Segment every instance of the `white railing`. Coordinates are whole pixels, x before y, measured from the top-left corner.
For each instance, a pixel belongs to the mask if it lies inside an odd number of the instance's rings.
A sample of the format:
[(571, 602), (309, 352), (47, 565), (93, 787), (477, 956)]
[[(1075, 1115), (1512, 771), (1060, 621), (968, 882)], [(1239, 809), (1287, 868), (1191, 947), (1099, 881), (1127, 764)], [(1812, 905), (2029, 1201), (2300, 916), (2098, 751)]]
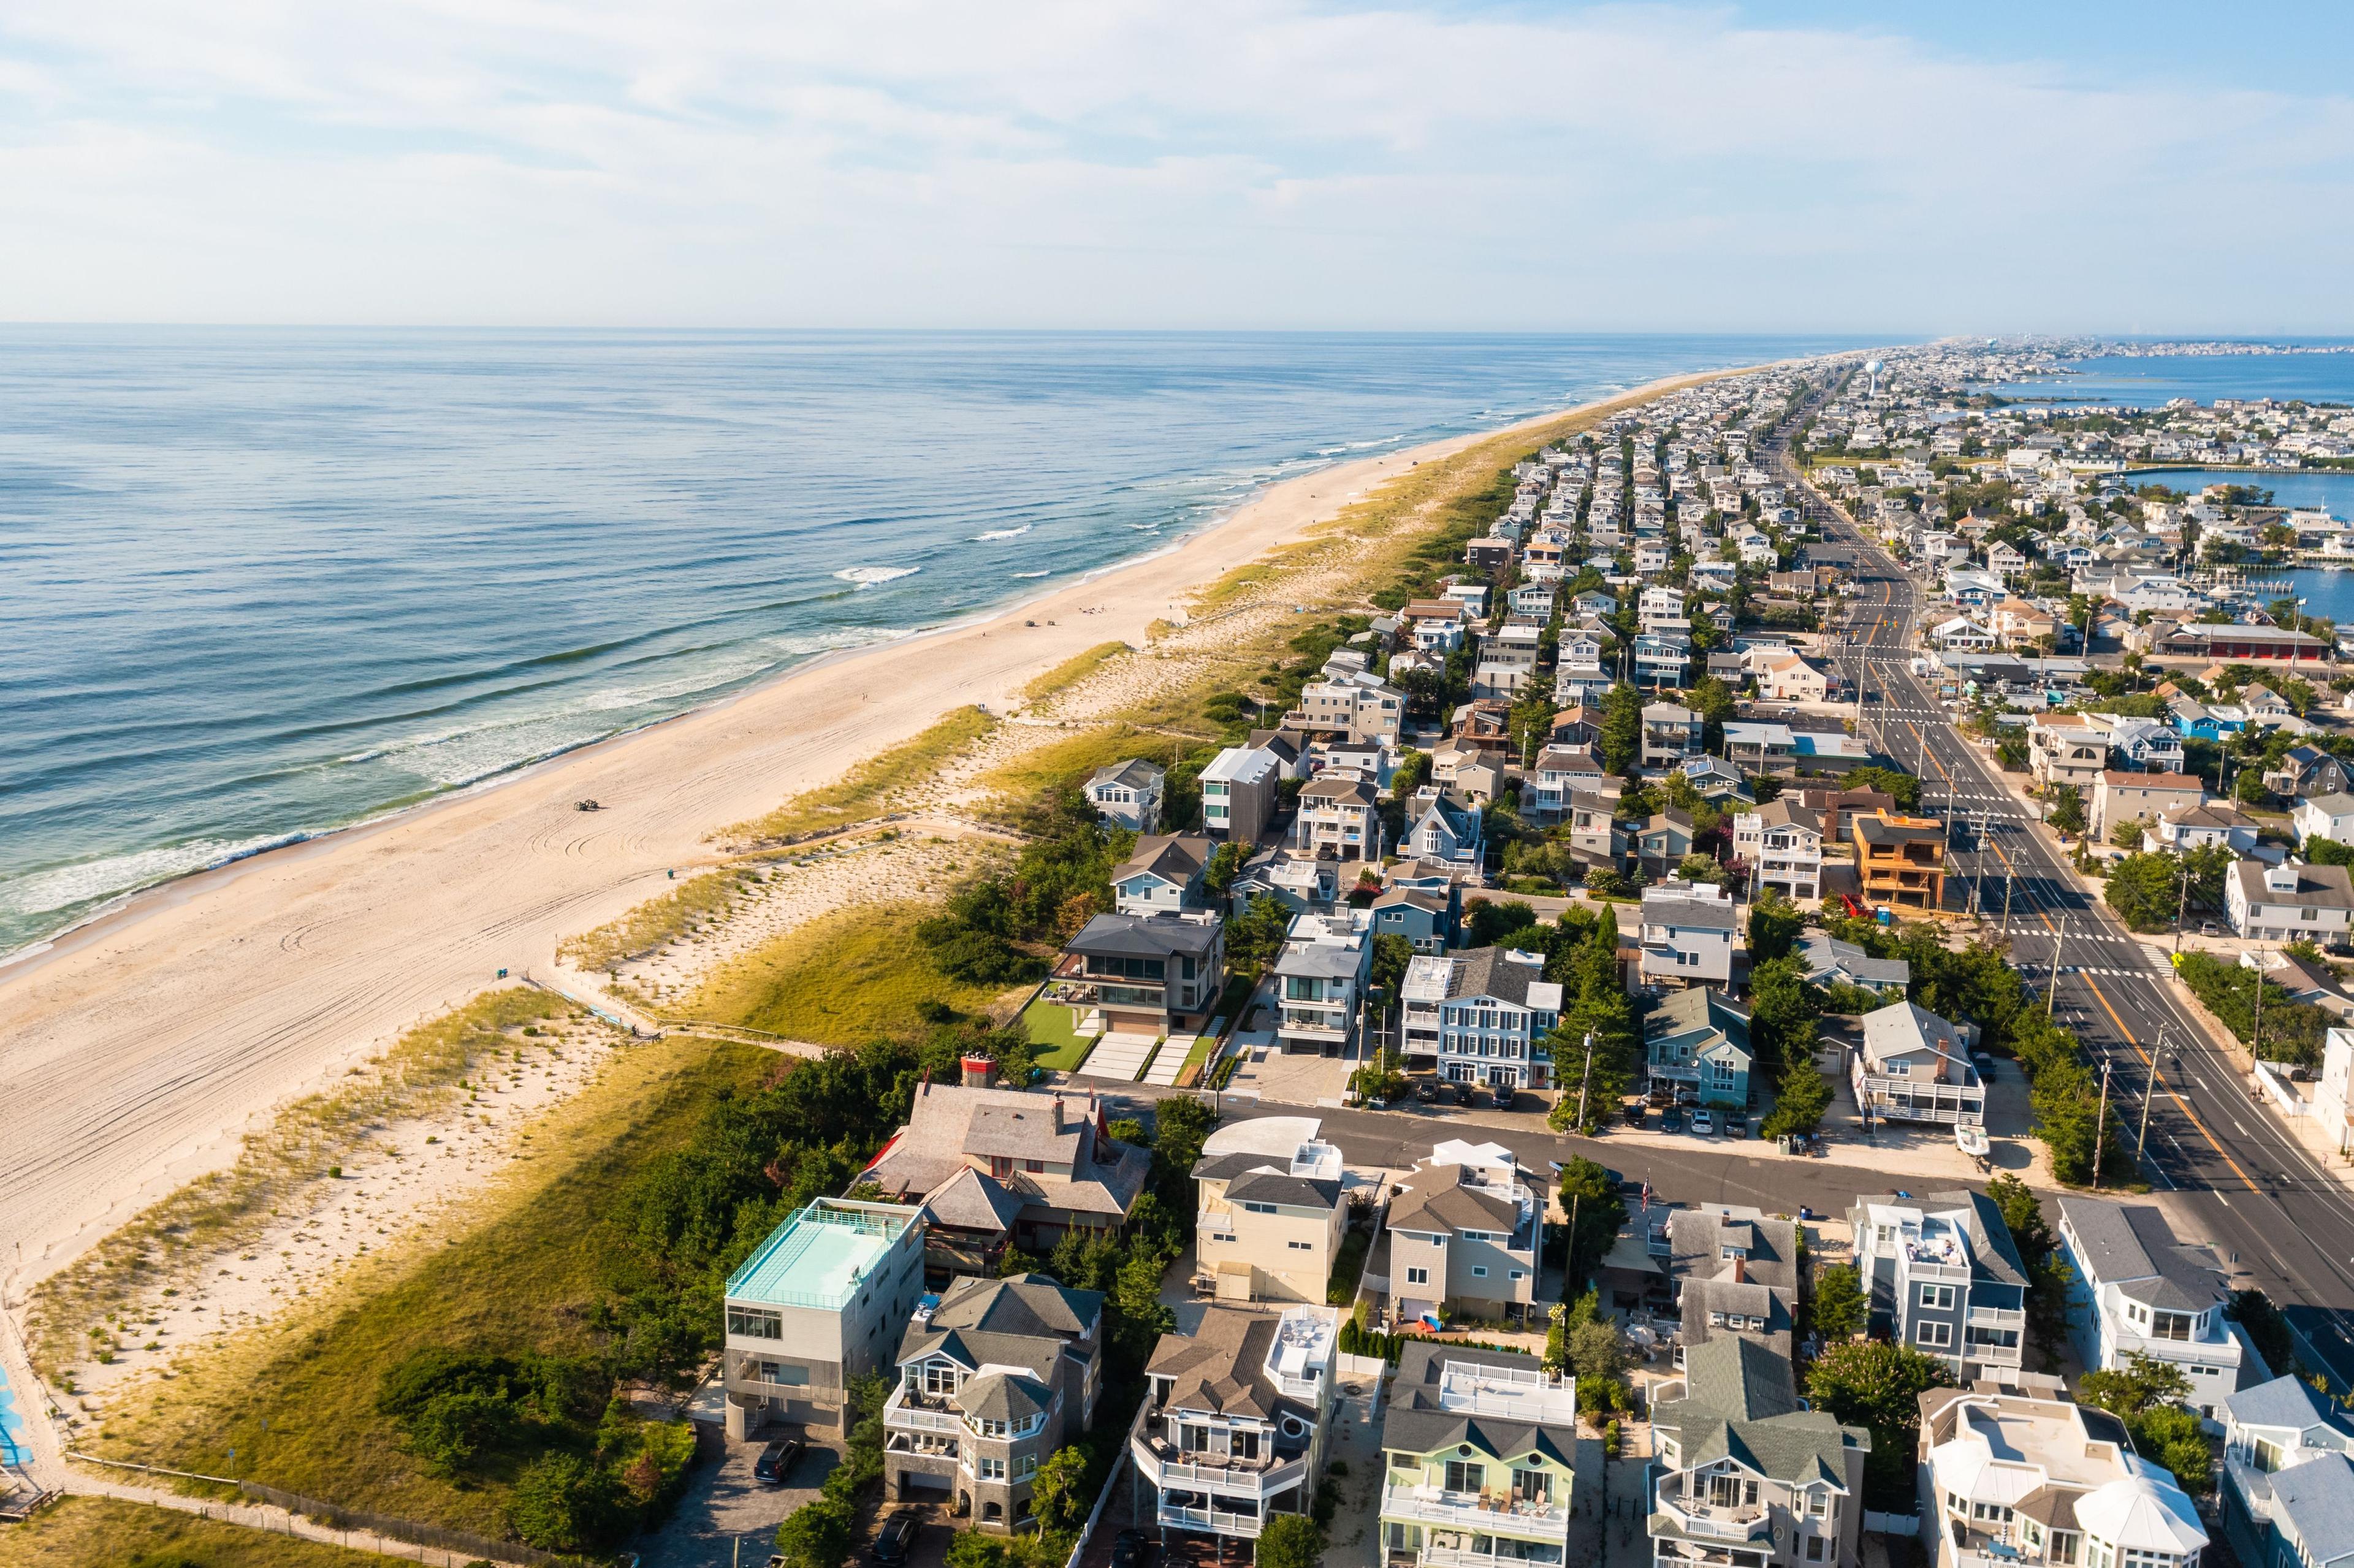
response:
[(903, 1383), (886, 1402), (884, 1411), (885, 1427), (956, 1433), (963, 1429), (962, 1419), (951, 1412), (938, 1412), (909, 1405), (904, 1400), (906, 1389)]
[(1509, 1501), (1499, 1507), (1491, 1497), (1477, 1493), (1449, 1492), (1409, 1487), (1386, 1488), (1380, 1509), (1381, 1517), (1419, 1520), (1472, 1529), (1490, 1533), (1499, 1532), (1540, 1539), (1566, 1540), (1571, 1511), (1567, 1504)]
[(1207, 1508), (1175, 1507), (1164, 1503), (1158, 1510), (1157, 1520), (1161, 1526), (1209, 1531), (1256, 1539), (1265, 1521), (1260, 1516), (1232, 1513)]
[(1561, 1557), (1528, 1557), (1426, 1546), (1417, 1561), (1426, 1568), (1560, 1568)]
[(1264, 1498), (1301, 1483), (1307, 1478), (1305, 1457), (1262, 1468), (1248, 1464), (1224, 1466), (1161, 1459), (1147, 1444), (1134, 1444), (1130, 1453), (1140, 1472), (1157, 1487), (1198, 1488), (1230, 1496)]
[(2023, 1310), (1973, 1306), (1968, 1312), (1967, 1321), (1972, 1325), (2009, 1328), (2023, 1328), (2026, 1315)]

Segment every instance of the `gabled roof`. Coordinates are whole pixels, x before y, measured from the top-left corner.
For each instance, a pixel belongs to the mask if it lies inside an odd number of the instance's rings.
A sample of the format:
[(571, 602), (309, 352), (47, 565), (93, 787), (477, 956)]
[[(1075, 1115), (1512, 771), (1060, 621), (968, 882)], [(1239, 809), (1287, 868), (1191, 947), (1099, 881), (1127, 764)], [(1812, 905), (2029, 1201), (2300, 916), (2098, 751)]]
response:
[(1467, 1446), (1492, 1461), (1506, 1462), (1537, 1453), (1574, 1469), (1576, 1436), (1574, 1426), (1446, 1410), (1438, 1392), (1447, 1363), (1469, 1364), (1521, 1372), (1537, 1371), (1537, 1359), (1519, 1352), (1481, 1351), (1457, 1344), (1419, 1341), (1405, 1346), (1394, 1383), (1382, 1436), (1382, 1447), (1404, 1453), (1434, 1454)]
[(1164, 777), (1164, 769), (1143, 759), (1131, 758), (1097, 768), (1089, 779), (1089, 788), (1114, 783), (1138, 789), (1158, 788)]
[(1182, 886), (1202, 873), (1215, 848), (1205, 835), (1140, 835), (1129, 859), (1114, 872), (1110, 880), (1117, 884), (1146, 874)]
[(1518, 1224), (1518, 1205), (1511, 1196), (1473, 1183), (1463, 1165), (1440, 1164), (1418, 1168), (1400, 1183), (1391, 1202), (1388, 1224), (1392, 1230), (1457, 1233), (1466, 1229), (1511, 1234)]
[(2158, 1208), (2065, 1196), (2059, 1199), (2062, 1224), (2081, 1245), (2083, 1268), (2098, 1283), (2128, 1287), (2131, 1297), (2159, 1308), (2197, 1312), (2213, 1306), (2223, 1293), (2211, 1254), (2178, 1244)]
[(2285, 1374), (2267, 1383), (2239, 1391), (2221, 1402), (2234, 1424), (2301, 1431), (2326, 1426), (2354, 1439), (2354, 1423), (2335, 1402), (2326, 1400), (2299, 1377)]

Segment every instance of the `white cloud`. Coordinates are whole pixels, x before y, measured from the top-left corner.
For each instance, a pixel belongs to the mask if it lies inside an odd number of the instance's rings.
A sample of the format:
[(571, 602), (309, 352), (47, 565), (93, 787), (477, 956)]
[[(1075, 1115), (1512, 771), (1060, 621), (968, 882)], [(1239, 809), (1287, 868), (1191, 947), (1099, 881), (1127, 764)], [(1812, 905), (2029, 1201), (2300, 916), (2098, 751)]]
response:
[(2073, 84), (2054, 63), (1946, 56), (1891, 37), (1743, 26), (1714, 10), (1606, 9), (1548, 18), (1235, 4), (804, 6), (403, 3), (333, 9), (231, 0), (196, 13), (151, 1), (19, 0), (0, 26), (0, 286), (11, 314), (32, 319), (816, 324), (1969, 328), (2124, 325), (2341, 328), (2354, 111), (2346, 99)]

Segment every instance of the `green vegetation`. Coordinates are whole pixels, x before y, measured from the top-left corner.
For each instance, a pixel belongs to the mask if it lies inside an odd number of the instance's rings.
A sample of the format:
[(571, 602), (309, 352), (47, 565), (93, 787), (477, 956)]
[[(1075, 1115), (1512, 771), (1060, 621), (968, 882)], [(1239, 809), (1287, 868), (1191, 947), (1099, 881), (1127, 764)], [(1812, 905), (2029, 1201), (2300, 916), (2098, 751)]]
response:
[(1075, 684), (1110, 661), (1133, 651), (1126, 641), (1111, 641), (1098, 645), (1075, 656), (1029, 682), (1023, 689), (1023, 696), (1030, 702), (1041, 702)]
[(91, 1496), (65, 1496), (47, 1505), (27, 1522), (5, 1527), (9, 1563), (16, 1568), (90, 1568), (95, 1564), (123, 1564), (127, 1568), (382, 1568), (387, 1560), (377, 1554), (208, 1520), (154, 1506)]
[(1042, 999), (1031, 1003), (1021, 1015), (1022, 1023), (1035, 1050), (1035, 1065), (1048, 1069), (1067, 1072), (1076, 1069), (1098, 1036), (1079, 1034), (1075, 1029), (1075, 1009)]
[(1808, 1327), (1827, 1342), (1848, 1340), (1867, 1330), (1869, 1303), (1861, 1287), (1858, 1269), (1852, 1265), (1821, 1266), (1815, 1275), (1810, 1294)]
[(904, 790), (933, 776), (948, 761), (993, 728), (997, 721), (978, 707), (959, 708), (917, 736), (852, 768), (840, 780), (799, 794), (768, 815), (730, 828), (714, 837), (723, 842), (750, 847), (846, 828), (890, 810)]
[[(1606, 907), (1597, 917), (1573, 907), (1551, 928), (1532, 927), (1528, 937), (1544, 937), (1545, 976), (1564, 985), (1564, 1011), (1546, 1043), (1552, 1055), (1554, 1082), (1564, 1086), (1548, 1119), (1555, 1130), (1596, 1131), (1632, 1085), (1639, 1060), (1640, 1033), (1618, 971), (1617, 953), (1619, 938), (1616, 910)], [(1579, 1118), (1581, 1098), (1585, 1115)]]
[[(2285, 988), (2233, 961), (2201, 952), (2189, 950), (2176, 959), (2178, 973), (2200, 1001), (2262, 1060), (2307, 1067), (2320, 1066), (2327, 1031), (2338, 1022), (2334, 1015), (2317, 1006), (2292, 1001)], [(2256, 1039), (2259, 983), (2262, 989), (2261, 1040)]]
[[(486, 993), (466, 1006), (407, 1033), (344, 1087), (302, 1097), (278, 1113), (268, 1130), (247, 1136), (236, 1163), (182, 1187), (107, 1236), (79, 1263), (44, 1281), (33, 1293), (28, 1327), (33, 1353), (45, 1376), (61, 1379), (105, 1318), (140, 1293), (168, 1284), (210, 1255), (258, 1239), (285, 1197), (361, 1150), (373, 1125), (425, 1115), (451, 1100), (478, 1064), (493, 1054), (526, 1049), (558, 1050), (572, 1039), (569, 1025), (602, 1032), (560, 996), (514, 986)], [(568, 1032), (525, 1041), (518, 1032), (565, 1020)]]
[(744, 881), (755, 874), (748, 868), (710, 871), (690, 878), (665, 895), (642, 903), (620, 917), (583, 935), (568, 938), (558, 943), (558, 956), (592, 973), (608, 969), (617, 963), (653, 950), (711, 922), (722, 921), (736, 908), (737, 894)]
[(1850, 1340), (1828, 1346), (1808, 1372), (1805, 1389), (1816, 1408), (1828, 1411), (1842, 1423), (1868, 1428), (1872, 1444), (1865, 1463), (1865, 1507), (1894, 1511), (1907, 1511), (1914, 1499), (1920, 1394), (1933, 1388), (1950, 1386), (1953, 1380), (1942, 1363), (1904, 1345), (1884, 1341)]
[(674, 1012), (675, 1016), (749, 1028), (790, 1039), (845, 1046), (882, 1035), (911, 1036), (924, 1026), (927, 1004), (943, 1003), (960, 1014), (984, 1012), (1021, 974), (1003, 981), (960, 980), (944, 971), (917, 933), (926, 921), (924, 906), (908, 903), (862, 906), (799, 927), (718, 967)]
[(2189, 909), (2208, 912), (2221, 910), (2225, 901), (2224, 881), (2235, 859), (2232, 852), (2221, 844), (2182, 853), (2168, 850), (2126, 854), (2110, 868), (2103, 896), (2134, 932), (2147, 933), (2170, 929), (2187, 903)]
[(2108, 1411), (2123, 1419), (2137, 1454), (2170, 1470), (2183, 1489), (2195, 1496), (2211, 1490), (2214, 1481), (2212, 1455), (2195, 1410), (2190, 1408), (2190, 1388), (2188, 1375), (2176, 1364), (2129, 1351), (2126, 1368), (2084, 1372), (2076, 1383), (2079, 1401)]

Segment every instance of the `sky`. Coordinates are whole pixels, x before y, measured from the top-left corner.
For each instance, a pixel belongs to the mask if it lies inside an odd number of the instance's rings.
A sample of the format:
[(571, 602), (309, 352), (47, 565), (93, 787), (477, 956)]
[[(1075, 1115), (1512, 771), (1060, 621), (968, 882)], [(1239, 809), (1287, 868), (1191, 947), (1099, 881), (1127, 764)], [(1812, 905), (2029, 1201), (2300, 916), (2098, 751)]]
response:
[(373, 0), (365, 7), (272, 0), (13, 0), (0, 14), (0, 320), (68, 322), (626, 326), (1940, 333), (2353, 334), (2354, 7), (2027, 3), (1357, 6), (1272, 0), (778, 4), (771, 0)]

